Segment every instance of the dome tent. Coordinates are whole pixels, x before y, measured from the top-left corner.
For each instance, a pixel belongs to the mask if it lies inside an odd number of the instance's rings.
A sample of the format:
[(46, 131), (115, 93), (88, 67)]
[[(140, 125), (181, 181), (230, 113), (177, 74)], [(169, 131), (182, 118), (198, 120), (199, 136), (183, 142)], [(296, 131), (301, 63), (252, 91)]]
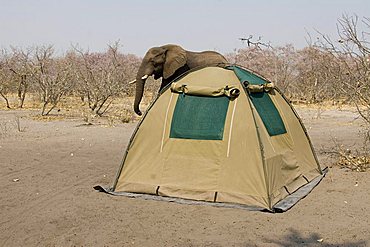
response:
[(157, 199), (193, 202), (199, 201), (216, 205), (243, 207), (273, 211), (285, 211), (309, 193), (321, 180), (325, 173), (320, 167), (305, 128), (293, 108), (276, 87), (269, 81), (239, 66), (205, 67), (187, 72), (162, 91), (155, 101), (149, 108), (134, 132), (129, 143), (112, 188), (105, 189), (99, 186), (96, 188), (115, 195), (140, 196)]

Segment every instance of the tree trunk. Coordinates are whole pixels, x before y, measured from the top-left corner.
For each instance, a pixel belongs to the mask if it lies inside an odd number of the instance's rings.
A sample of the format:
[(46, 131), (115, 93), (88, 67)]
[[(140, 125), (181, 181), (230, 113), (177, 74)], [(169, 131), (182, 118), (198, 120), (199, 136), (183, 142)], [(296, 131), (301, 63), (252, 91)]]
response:
[(100, 104), (98, 108), (95, 112), (97, 115), (101, 117), (107, 110), (112, 102), (112, 101), (108, 103), (103, 111), (101, 111), (101, 110), (107, 101), (110, 97), (111, 96), (109, 96), (105, 98)]
[(1, 97), (2, 96), (6, 103), (6, 106), (9, 110), (11, 108), (8, 100), (6, 96), (6, 95), (1, 92), (0, 93)]
[(23, 90), (21, 88), (20, 91), (18, 93), (18, 97), (19, 103), (18, 107), (21, 108), (23, 108), (26, 95), (27, 91), (27, 84), (25, 84)]
[(45, 113), (45, 112), (48, 102), (44, 102), (41, 114), (43, 116), (47, 115)]

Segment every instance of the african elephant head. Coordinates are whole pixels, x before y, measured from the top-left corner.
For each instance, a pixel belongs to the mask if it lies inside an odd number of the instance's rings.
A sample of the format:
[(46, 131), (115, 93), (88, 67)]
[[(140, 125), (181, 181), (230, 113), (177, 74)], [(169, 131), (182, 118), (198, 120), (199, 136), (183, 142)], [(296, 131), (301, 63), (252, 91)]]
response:
[(162, 82), (160, 90), (170, 83), (174, 79), (183, 73), (192, 68), (210, 65), (226, 64), (227, 60), (220, 54), (214, 51), (194, 52), (188, 51), (177, 45), (163, 45), (165, 46), (155, 47), (149, 49), (143, 59), (138, 71), (136, 78), (136, 91), (134, 105), (134, 110), (138, 115), (142, 115), (139, 107), (143, 94), (145, 81), (150, 76), (154, 76), (154, 79), (158, 79), (162, 77)]

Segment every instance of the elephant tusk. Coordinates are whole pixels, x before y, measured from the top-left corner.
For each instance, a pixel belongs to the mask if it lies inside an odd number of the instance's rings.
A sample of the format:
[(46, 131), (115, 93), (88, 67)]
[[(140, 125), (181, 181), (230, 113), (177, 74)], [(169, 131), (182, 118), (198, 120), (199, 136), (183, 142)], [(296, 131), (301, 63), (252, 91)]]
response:
[[(149, 76), (150, 75), (143, 75), (145, 76), (141, 77), (142, 80), (146, 80)], [(127, 83), (132, 84), (136, 83), (137, 80), (136, 79)]]

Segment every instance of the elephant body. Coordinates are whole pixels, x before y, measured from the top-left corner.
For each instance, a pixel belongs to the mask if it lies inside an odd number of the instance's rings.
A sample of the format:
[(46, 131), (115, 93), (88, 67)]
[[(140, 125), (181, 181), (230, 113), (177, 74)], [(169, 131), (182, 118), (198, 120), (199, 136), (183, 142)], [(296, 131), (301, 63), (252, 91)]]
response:
[(185, 50), (181, 47), (176, 45), (163, 45), (165, 46), (155, 47), (149, 49), (143, 59), (138, 71), (136, 78), (136, 91), (134, 105), (134, 110), (138, 115), (142, 115), (139, 106), (143, 95), (145, 80), (150, 76), (154, 76), (154, 79), (162, 78), (160, 90), (167, 86), (170, 83), (177, 77), (182, 74), (191, 69), (199, 67), (203, 67), (211, 65), (225, 65), (228, 63), (224, 56), (216, 52), (212, 51), (194, 52)]

